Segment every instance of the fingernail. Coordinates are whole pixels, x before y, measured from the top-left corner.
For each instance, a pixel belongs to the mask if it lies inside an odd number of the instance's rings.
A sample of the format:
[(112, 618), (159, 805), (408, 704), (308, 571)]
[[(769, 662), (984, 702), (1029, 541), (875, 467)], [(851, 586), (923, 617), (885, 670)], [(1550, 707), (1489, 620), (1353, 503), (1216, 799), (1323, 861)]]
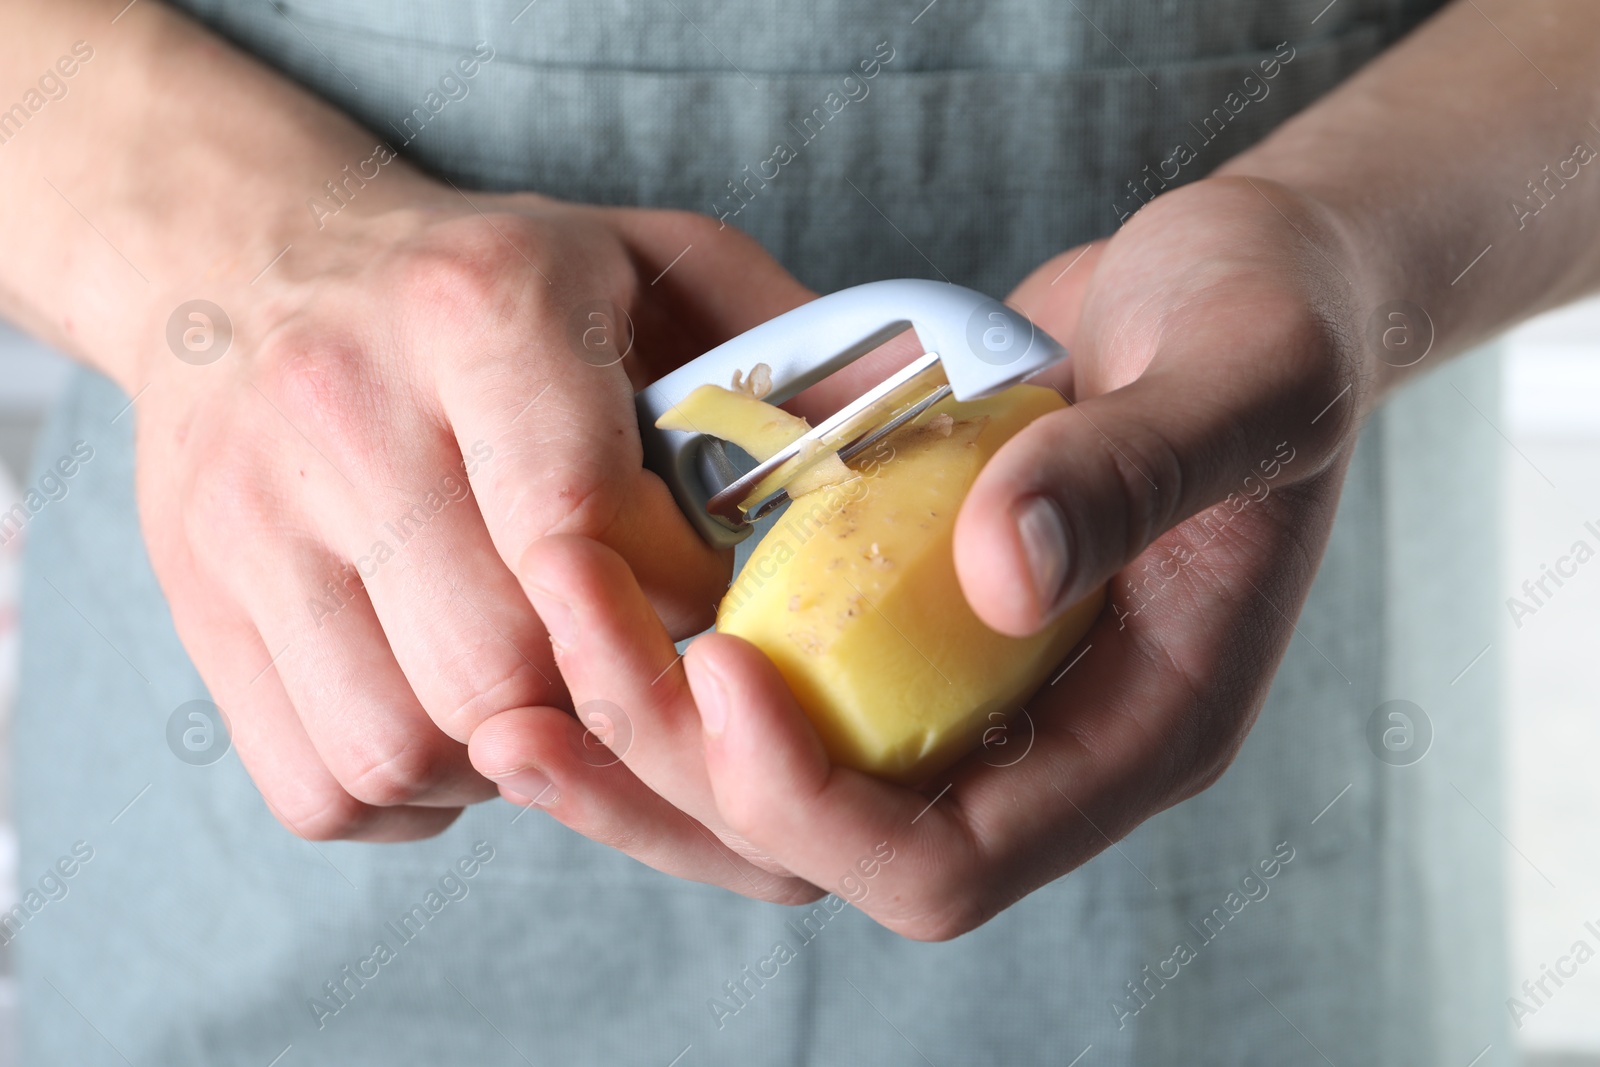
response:
[(721, 678), (713, 668), (708, 667), (699, 672), (702, 684), (693, 687), (704, 730), (714, 736), (720, 736), (725, 728), (729, 711), (727, 690)]
[(566, 602), (545, 590), (537, 587), (530, 587), (528, 591), (535, 610), (544, 624), (557, 651), (562, 651), (571, 646), (576, 639), (576, 622), (571, 608)]
[(1045, 613), (1051, 612), (1059, 601), (1067, 569), (1067, 545), (1063, 519), (1057, 505), (1050, 498), (1035, 496), (1020, 505), (1014, 513), (1019, 535), (1041, 609)]
[(494, 779), (497, 784), (505, 787), (522, 796), (532, 803), (541, 806), (549, 806), (559, 799), (559, 795), (549, 777), (534, 767), (526, 767)]

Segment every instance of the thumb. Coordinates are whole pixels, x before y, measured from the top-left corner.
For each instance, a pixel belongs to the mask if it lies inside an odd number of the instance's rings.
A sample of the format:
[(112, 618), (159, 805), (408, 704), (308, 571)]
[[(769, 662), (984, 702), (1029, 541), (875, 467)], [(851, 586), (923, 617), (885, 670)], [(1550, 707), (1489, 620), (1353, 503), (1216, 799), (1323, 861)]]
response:
[(1157, 337), (1143, 370), (1127, 384), (1036, 420), (1005, 444), (980, 473), (956, 522), (954, 550), (959, 582), (974, 612), (1002, 634), (1029, 635), (1115, 575), (1168, 530), (1203, 511), (1216, 510), (1218, 523), (1226, 523), (1243, 505), (1316, 473), (1330, 461), (1342, 443), (1345, 419), (1315, 417), (1345, 385), (1336, 343), (1305, 306), (1284, 302), (1272, 321), (1251, 320), (1260, 332), (1244, 345), (1238, 323), (1214, 307), (1189, 308), (1136, 325), (1122, 320), (1103, 330), (1086, 318), (1073, 359), (1078, 384), (1098, 378), (1096, 370), (1147, 358), (1124, 351), (1129, 336)]
[(1032, 272), (1012, 291), (1006, 302), (1038, 325), (1072, 351), (1078, 347), (1077, 328), (1084, 302), (1095, 267), (1106, 249), (1107, 239), (1102, 239), (1067, 250), (1047, 261)]

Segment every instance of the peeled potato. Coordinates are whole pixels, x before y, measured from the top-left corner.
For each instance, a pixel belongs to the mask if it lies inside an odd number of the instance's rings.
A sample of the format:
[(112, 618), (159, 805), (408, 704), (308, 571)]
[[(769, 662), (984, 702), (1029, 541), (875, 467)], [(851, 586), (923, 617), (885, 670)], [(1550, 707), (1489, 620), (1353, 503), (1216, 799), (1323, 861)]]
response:
[[(748, 394), (712, 385), (702, 385), (656, 421), (658, 428), (710, 434), (737, 445), (759, 462), (770, 458), (811, 429), (806, 420)], [(836, 454), (831, 453), (810, 464), (786, 486), (793, 498), (808, 491), (848, 480), (853, 475)], [(702, 428), (701, 423), (713, 423), (713, 428)]]
[[(919, 784), (973, 749), (986, 731), (1017, 710), (1085, 633), (1103, 606), (1103, 590), (1092, 594), (1039, 634), (1022, 639), (995, 633), (973, 615), (958, 585), (953, 558), (953, 529), (959, 506), (984, 463), (1007, 439), (1039, 416), (1066, 406), (1056, 391), (1023, 384), (987, 400), (967, 403), (945, 400), (880, 444), (796, 499), (754, 551), (718, 608), (717, 630), (750, 640), (772, 660), (812, 722), (834, 762), (905, 784)], [(772, 444), (772, 424), (749, 407), (763, 402), (713, 386), (697, 391), (691, 415), (696, 429), (734, 442), (754, 454)], [(805, 431), (805, 422), (784, 414), (790, 439)]]

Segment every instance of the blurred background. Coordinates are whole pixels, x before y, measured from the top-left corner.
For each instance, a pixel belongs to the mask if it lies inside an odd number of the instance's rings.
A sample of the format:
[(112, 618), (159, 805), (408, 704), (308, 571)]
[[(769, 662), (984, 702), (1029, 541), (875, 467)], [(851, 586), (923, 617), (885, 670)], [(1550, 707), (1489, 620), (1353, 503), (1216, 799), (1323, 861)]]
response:
[[(1508, 611), (1502, 633), (1507, 666), (1507, 872), (1513, 911), (1510, 933), (1513, 970), (1506, 995), (1569, 951), (1591, 921), (1600, 929), (1600, 857), (1593, 842), (1600, 819), (1600, 676), (1594, 668), (1600, 643), (1600, 569), (1583, 568), (1543, 607), (1515, 628)], [(1600, 299), (1530, 321), (1511, 335), (1504, 366), (1506, 387), (1501, 427), (1509, 442), (1502, 455), (1507, 498), (1501, 515), (1507, 555), (1501, 567), (1504, 596), (1520, 595), (1520, 583), (1567, 553), (1588, 520), (1600, 525)], [(1583, 967), (1518, 1031), (1530, 1067), (1593, 1067), (1600, 1064), (1600, 967)]]
[[(1513, 914), (1507, 931), (1483, 930), (1483, 937), (1509, 937), (1513, 972), (1504, 978), (1508, 998), (1526, 978), (1536, 980), (1581, 937), (1594, 941), (1584, 924), (1600, 922), (1600, 849), (1593, 846), (1600, 816), (1600, 682), (1600, 567), (1581, 569), (1547, 605), (1515, 627), (1509, 614), (1491, 654), (1503, 656), (1508, 666), (1505, 727), (1508, 792), (1505, 858)], [(1533, 320), (1509, 336), (1504, 357), (1505, 396), (1498, 426), (1507, 443), (1502, 455), (1507, 499), (1499, 517), (1506, 537), (1500, 584), (1506, 596), (1519, 595), (1520, 583), (1563, 555), (1591, 519), (1600, 527), (1600, 299)], [(66, 375), (63, 360), (0, 322), (0, 510), (10, 507), (27, 478), (32, 442)], [(1527, 1067), (1600, 1067), (1600, 966), (1582, 967), (1549, 1002), (1524, 1019), (1517, 1033)], [(16, 541), (0, 551), (0, 911), (15, 902), (16, 844), (10, 817), (8, 749), (10, 702), (16, 674)], [(0, 1067), (11, 1067), (14, 999), (10, 954), (0, 945)]]
[[(32, 443), (66, 376), (66, 361), (0, 321), (0, 512), (10, 508), (20, 497), (19, 487), (26, 481)], [(16, 840), (11, 814), (10, 736), (11, 706), (17, 675), (18, 622), (16, 608), (20, 537), (0, 547), (0, 911), (8, 910), (16, 901)], [(10, 948), (0, 945), (0, 1067), (11, 1067), (15, 1063), (14, 1034), (15, 991)]]

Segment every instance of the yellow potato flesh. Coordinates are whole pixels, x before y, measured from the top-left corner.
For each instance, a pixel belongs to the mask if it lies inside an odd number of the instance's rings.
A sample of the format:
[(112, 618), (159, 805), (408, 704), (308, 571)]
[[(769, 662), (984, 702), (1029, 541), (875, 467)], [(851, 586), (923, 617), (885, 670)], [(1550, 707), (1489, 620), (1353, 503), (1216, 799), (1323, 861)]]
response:
[[(802, 418), (747, 394), (712, 385), (702, 385), (655, 422), (658, 428), (706, 434), (734, 443), (759, 462), (767, 460), (811, 429), (810, 425)], [(848, 480), (853, 474), (834, 453), (819, 458), (790, 480), (787, 487), (792, 496)]]
[[(1020, 385), (994, 398), (970, 403), (944, 401), (852, 462), (859, 476), (799, 495), (758, 546), (719, 606), (717, 629), (750, 640), (774, 662), (836, 763), (906, 784), (920, 783), (966, 754), (1021, 706), (1086, 632), (1103, 605), (1099, 590), (1039, 634), (1020, 639), (989, 630), (968, 607), (955, 575), (952, 544), (956, 512), (982, 466), (1002, 443), (1037, 417), (1066, 406), (1055, 390)], [(721, 435), (714, 401), (697, 413), (702, 431)]]

